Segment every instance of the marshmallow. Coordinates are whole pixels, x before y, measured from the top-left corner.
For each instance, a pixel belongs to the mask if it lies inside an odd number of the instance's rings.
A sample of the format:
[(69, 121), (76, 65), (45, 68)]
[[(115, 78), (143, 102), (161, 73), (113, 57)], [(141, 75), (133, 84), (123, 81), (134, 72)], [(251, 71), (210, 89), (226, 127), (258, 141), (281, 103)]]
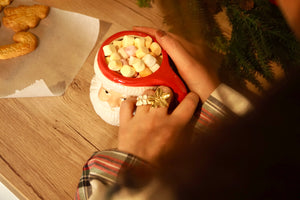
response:
[(129, 46), (134, 45), (134, 37), (132, 36), (125, 35), (123, 38), (122, 43), (123, 47), (125, 47)]
[(125, 48), (120, 48), (118, 51), (118, 52), (121, 56), (122, 58), (127, 59), (129, 56), (124, 49)]
[(145, 65), (143, 61), (140, 59), (136, 59), (136, 60), (132, 65), (136, 71), (136, 72), (140, 72), (144, 70), (145, 69)]
[(109, 45), (105, 45), (103, 48), (103, 51), (105, 56), (109, 56), (114, 52), (116, 52), (116, 49), (114, 45), (110, 44)]
[(140, 47), (136, 52), (136, 57), (139, 58), (143, 58), (146, 54), (150, 53), (149, 52), (148, 48), (144, 47)]
[(156, 58), (149, 54), (147, 54), (143, 57), (142, 61), (143, 60), (145, 64), (149, 67), (151, 67), (156, 64), (156, 60), (157, 62)]
[(128, 61), (129, 63), (129, 65), (132, 65), (139, 59), (133, 56), (130, 56)]
[(141, 37), (139, 37), (135, 39), (135, 45), (138, 49), (139, 48), (143, 46), (145, 46), (145, 38)]
[(116, 60), (120, 60), (121, 58), (121, 57), (117, 52), (113, 52), (110, 57), (110, 61)]
[(149, 67), (149, 68), (153, 73), (157, 71), (160, 67), (160, 65), (158, 64), (156, 64), (151, 67)]
[(117, 71), (125, 77), (129, 77), (136, 78), (148, 76), (156, 71), (160, 68), (160, 63), (162, 63), (162, 50), (159, 44), (153, 41), (150, 36), (143, 37), (130, 35), (127, 35), (114, 41), (110, 44), (103, 47), (104, 52), (106, 61), (110, 70)]
[(122, 67), (122, 62), (119, 60), (113, 60), (109, 62), (108, 67), (110, 70), (117, 71), (121, 69)]
[(127, 54), (127, 55), (131, 56), (135, 56), (137, 49), (135, 46), (131, 45), (132, 46), (128, 46), (124, 48), (124, 49)]
[(113, 43), (114, 46), (118, 48), (117, 49), (123, 48), (122, 47), (122, 41), (120, 40), (114, 40)]
[(159, 56), (160, 55), (162, 50), (161, 49), (160, 45), (158, 43), (154, 42), (150, 45), (151, 52), (155, 53), (154, 54), (154, 55)]
[(150, 36), (146, 36), (145, 39), (145, 46), (148, 48), (150, 48), (150, 46), (152, 42), (152, 38)]
[(139, 72), (139, 74), (141, 77), (145, 77), (151, 75), (153, 73), (150, 69), (146, 67), (143, 71)]
[(124, 65), (121, 69), (120, 71), (123, 76), (126, 77), (132, 77), (134, 76), (136, 72), (134, 68), (128, 65)]

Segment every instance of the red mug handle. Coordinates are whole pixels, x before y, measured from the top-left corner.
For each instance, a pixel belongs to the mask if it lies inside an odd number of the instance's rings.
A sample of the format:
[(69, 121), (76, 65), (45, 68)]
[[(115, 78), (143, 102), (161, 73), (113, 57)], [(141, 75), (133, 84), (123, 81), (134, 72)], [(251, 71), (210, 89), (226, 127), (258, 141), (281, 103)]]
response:
[[(150, 75), (146, 77), (138, 78), (129, 78), (122, 76), (122, 75), (110, 70), (107, 65), (106, 62), (103, 50), (104, 46), (111, 43), (114, 40), (126, 35), (134, 35), (146, 37), (148, 34), (142, 32), (136, 31), (123, 31), (115, 34), (105, 40), (99, 50), (97, 62), (102, 73), (109, 79), (114, 82), (130, 86), (134, 86), (138, 87), (145, 86), (156, 86), (163, 85), (169, 87), (174, 91), (174, 95), (178, 102), (181, 102), (187, 94), (187, 89), (185, 85), (180, 78), (172, 69), (169, 63), (168, 55), (164, 49), (162, 49), (162, 53), (163, 57), (162, 62), (160, 67), (157, 71)], [(157, 42), (155, 38), (152, 37), (153, 41)]]

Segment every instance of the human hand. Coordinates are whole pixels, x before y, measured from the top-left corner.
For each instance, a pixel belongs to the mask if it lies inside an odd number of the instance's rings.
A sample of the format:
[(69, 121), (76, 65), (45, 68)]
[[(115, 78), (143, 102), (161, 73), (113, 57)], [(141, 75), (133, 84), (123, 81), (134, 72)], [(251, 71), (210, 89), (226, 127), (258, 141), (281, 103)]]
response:
[(180, 37), (176, 35), (171, 33), (167, 33), (153, 28), (143, 27), (134, 27), (133, 30), (144, 32), (156, 38), (159, 43), (172, 59), (177, 67), (179, 73), (187, 85), (189, 89), (199, 95), (202, 102), (204, 102), (217, 87), (220, 83), (219, 79), (217, 74), (216, 63), (212, 63), (217, 60), (212, 58), (212, 52), (208, 48), (200, 47), (192, 43), (187, 41)]
[[(136, 98), (129, 98), (122, 102), (120, 110), (120, 123), (118, 143), (118, 148), (119, 150), (133, 154), (150, 162), (156, 164), (156, 159), (160, 156), (177, 147), (176, 146), (185, 139), (188, 139), (190, 135), (182, 132), (191, 119), (199, 101), (199, 98), (196, 93), (190, 92), (183, 100), (173, 111), (170, 115), (168, 112), (168, 107), (164, 107), (154, 108), (149, 105), (136, 106)], [(173, 97), (172, 91), (168, 87), (164, 87), (160, 87), (165, 92), (171, 95), (167, 100), (169, 104)], [(149, 95), (154, 95), (154, 90), (147, 90), (144, 94)], [(136, 108), (135, 116), (132, 114)]]

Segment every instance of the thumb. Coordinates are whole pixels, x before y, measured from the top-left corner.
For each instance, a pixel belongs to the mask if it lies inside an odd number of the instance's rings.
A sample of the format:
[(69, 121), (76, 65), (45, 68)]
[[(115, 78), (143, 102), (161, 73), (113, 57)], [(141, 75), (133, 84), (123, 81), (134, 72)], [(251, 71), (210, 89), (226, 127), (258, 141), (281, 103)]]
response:
[(199, 101), (199, 97), (196, 93), (192, 92), (191, 92), (187, 94), (187, 95), (177, 107), (170, 116), (180, 119), (180, 121), (182, 124), (186, 124), (191, 120), (196, 109), (198, 105)]

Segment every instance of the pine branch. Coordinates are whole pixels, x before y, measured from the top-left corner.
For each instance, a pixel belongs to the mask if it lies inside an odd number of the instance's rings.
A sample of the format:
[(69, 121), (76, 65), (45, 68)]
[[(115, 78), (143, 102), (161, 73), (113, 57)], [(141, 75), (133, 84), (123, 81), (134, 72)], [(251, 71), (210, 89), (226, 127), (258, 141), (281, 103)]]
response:
[(139, 7), (151, 7), (151, 1), (153, 0), (137, 0), (137, 3)]
[[(220, 71), (222, 80), (227, 83), (245, 84), (245, 79), (253, 84), (260, 90), (264, 90), (260, 83), (256, 78), (258, 74), (271, 83), (274, 79), (274, 75), (270, 63), (273, 62), (278, 63), (287, 74), (300, 66), (300, 45), (296, 40), (280, 11), (277, 7), (266, 0), (156, 0), (162, 9), (165, 15), (165, 23), (171, 26), (171, 30), (175, 33), (180, 35), (191, 41), (197, 41), (200, 37), (206, 41), (209, 47), (219, 53), (225, 55)], [(232, 26), (232, 30), (231, 39), (229, 40), (224, 36), (215, 20), (214, 15), (222, 10), (221, 8), (225, 9), (228, 17)], [(149, 3), (151, 0), (138, 0), (143, 5)]]

